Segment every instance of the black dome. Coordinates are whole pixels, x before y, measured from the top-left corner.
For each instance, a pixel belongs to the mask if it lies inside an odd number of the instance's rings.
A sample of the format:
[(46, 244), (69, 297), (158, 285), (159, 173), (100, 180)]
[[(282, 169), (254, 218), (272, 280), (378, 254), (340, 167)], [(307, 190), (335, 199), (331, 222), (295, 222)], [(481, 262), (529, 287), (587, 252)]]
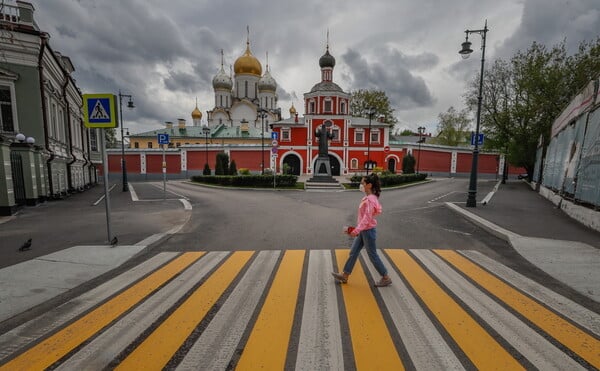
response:
[(332, 68), (335, 66), (335, 58), (331, 55), (329, 53), (328, 48), (326, 52), (319, 60), (319, 64), (321, 68), (329, 67)]

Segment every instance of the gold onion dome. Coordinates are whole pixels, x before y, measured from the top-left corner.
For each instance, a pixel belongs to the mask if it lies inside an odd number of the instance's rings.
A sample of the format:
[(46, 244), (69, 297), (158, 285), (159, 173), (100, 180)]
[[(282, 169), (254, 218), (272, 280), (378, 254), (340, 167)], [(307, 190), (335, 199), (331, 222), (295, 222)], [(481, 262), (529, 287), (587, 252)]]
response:
[(196, 106), (194, 110), (193, 110), (191, 114), (193, 120), (194, 119), (201, 119), (202, 117), (202, 113), (197, 106)]
[(292, 102), (292, 105), (290, 109), (289, 108), (289, 112), (292, 116), (296, 114), (297, 112), (297, 111), (294, 106)]
[(257, 58), (253, 56), (250, 50), (249, 43), (247, 43), (247, 47), (245, 53), (236, 60), (234, 64), (234, 70), (235, 74), (249, 74), (261, 77), (262, 73), (262, 67), (260, 63)]

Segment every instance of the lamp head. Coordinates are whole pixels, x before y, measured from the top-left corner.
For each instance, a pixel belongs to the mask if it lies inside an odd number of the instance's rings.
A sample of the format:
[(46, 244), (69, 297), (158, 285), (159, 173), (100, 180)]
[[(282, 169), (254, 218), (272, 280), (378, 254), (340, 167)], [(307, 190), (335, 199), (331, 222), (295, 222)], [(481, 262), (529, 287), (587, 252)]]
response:
[(18, 133), (15, 137), (15, 139), (22, 143), (25, 142), (26, 138), (24, 134), (20, 133)]
[(468, 42), (468, 37), (465, 42), (462, 43), (462, 48), (459, 52), (459, 53), (463, 59), (467, 59), (473, 51), (471, 48), (472, 43), (469, 40)]
[(26, 143), (30, 144), (31, 145), (35, 144), (35, 139), (32, 137), (27, 137), (26, 139)]
[(134, 103), (131, 97), (129, 97), (129, 102), (128, 100), (127, 107), (130, 109), (136, 108), (135, 107)]

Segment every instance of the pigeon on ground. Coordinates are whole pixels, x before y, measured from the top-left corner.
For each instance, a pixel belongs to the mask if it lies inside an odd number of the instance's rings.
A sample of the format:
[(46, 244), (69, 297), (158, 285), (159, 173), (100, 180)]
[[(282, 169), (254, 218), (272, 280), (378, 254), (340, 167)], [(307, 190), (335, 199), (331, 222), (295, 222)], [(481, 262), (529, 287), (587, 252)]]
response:
[(19, 249), (19, 251), (25, 251), (30, 249), (32, 244), (32, 238), (29, 238)]
[(113, 248), (116, 244), (117, 246), (118, 240), (116, 236), (115, 236), (110, 242), (110, 243)]

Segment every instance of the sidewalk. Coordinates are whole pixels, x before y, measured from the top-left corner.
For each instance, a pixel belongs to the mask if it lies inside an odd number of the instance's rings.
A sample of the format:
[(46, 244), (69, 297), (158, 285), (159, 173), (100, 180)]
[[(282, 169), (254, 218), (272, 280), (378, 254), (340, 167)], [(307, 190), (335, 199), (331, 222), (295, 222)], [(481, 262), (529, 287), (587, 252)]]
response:
[[(22, 209), (14, 216), (0, 218), (0, 323), (116, 268), (168, 235), (175, 233), (189, 218), (190, 214), (176, 197), (162, 201), (162, 192), (147, 184), (130, 184), (130, 192), (123, 192), (120, 183), (110, 191), (112, 235), (118, 237), (118, 244), (112, 248), (108, 243), (107, 223), (104, 200), (97, 202), (104, 193), (104, 187), (100, 185), (60, 201), (50, 201), (36, 206)], [(130, 194), (136, 191), (157, 202), (134, 202)], [(18, 248), (30, 237), (33, 243), (29, 250), (21, 252)]]
[[(464, 204), (445, 203), (450, 208), (496, 236), (507, 241), (518, 253), (530, 262), (553, 277), (593, 300), (600, 302), (600, 233), (584, 226), (569, 217), (550, 202), (531, 189), (529, 185), (522, 181), (509, 181), (505, 184), (501, 184), (490, 200), (486, 205), (479, 203), (476, 208), (466, 208)], [(477, 195), (482, 200), (486, 195)]]

